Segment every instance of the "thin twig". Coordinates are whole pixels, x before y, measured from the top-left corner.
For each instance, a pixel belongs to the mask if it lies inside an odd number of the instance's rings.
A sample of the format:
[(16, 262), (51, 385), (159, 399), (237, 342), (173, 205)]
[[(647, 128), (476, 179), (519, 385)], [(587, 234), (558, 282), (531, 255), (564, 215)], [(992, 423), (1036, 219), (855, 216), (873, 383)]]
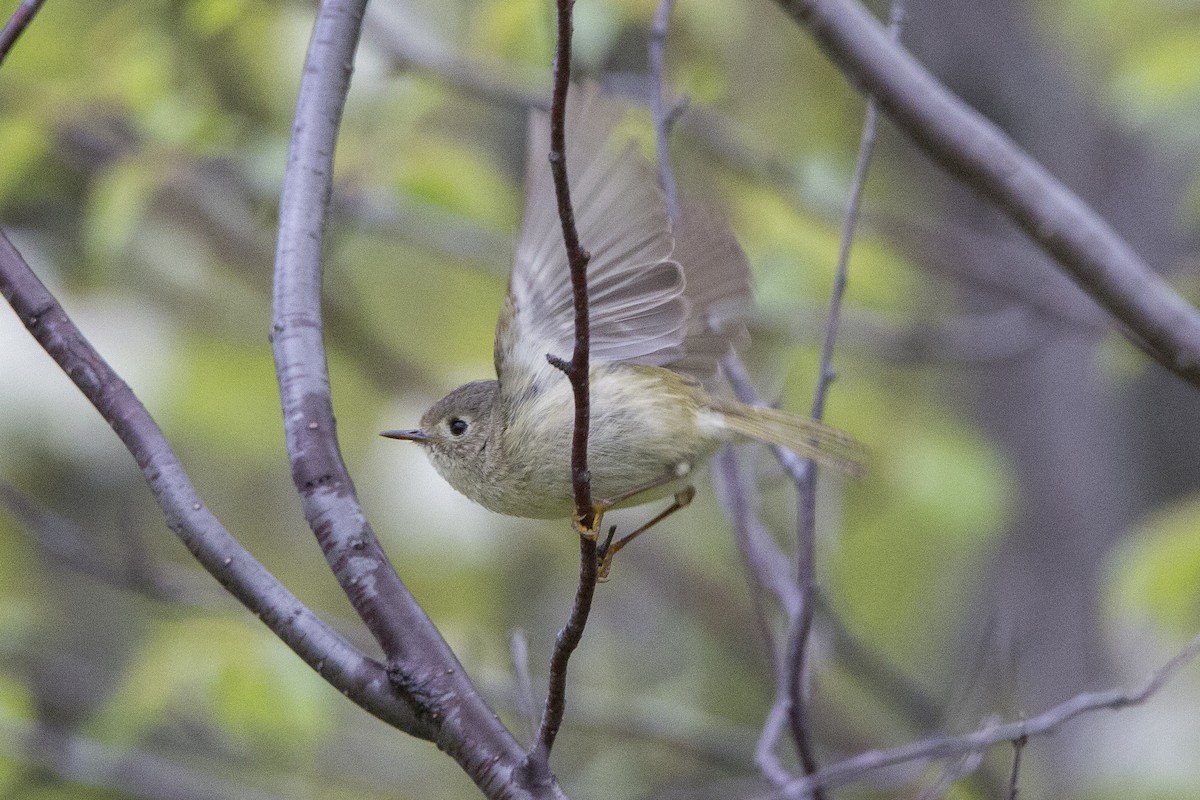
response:
[(1012, 742), (1014, 751), (1007, 796), (1007, 800), (1017, 800), (1019, 791), (1018, 786), (1023, 752), (1028, 742), (1028, 736), (1020, 736)]
[(797, 779), (772, 796), (776, 798), (794, 798), (807, 796), (816, 787), (834, 788), (864, 779), (867, 774), (875, 770), (920, 760), (957, 758), (965, 754), (983, 751), (998, 744), (1052, 734), (1066, 723), (1082, 715), (1102, 710), (1118, 711), (1125, 708), (1143, 704), (1157, 693), (1180, 669), (1200, 654), (1200, 636), (1195, 636), (1189, 644), (1162, 666), (1149, 675), (1140, 687), (1132, 691), (1114, 690), (1081, 693), (1034, 717), (1004, 724), (989, 724), (971, 733), (958, 736), (935, 737), (884, 750), (869, 751), (827, 766), (813, 775)]
[(1, 66), (17, 40), (28, 26), (46, 0), (24, 0), (14, 12), (0, 33), (0, 64)]
[[(786, 782), (788, 775), (775, 753), (775, 745), (785, 720), (791, 720), (793, 730), (797, 729), (796, 714), (805, 714), (804, 705), (796, 703), (786, 684), (790, 666), (795, 663), (796, 644), (807, 640), (807, 627), (811, 626), (812, 616), (796, 616), (804, 608), (803, 593), (794, 593), (777, 585), (773, 588), (795, 631), (797, 621), (801, 622), (805, 635), (789, 639), (789, 648), (784, 660), (777, 654), (767, 615), (762, 603), (756, 599), (755, 611), (766, 641), (776, 679), (776, 702), (769, 713), (756, 749), (756, 762), (765, 776), (777, 784)], [(719, 458), (718, 466), (721, 476), (723, 501), (737, 530), (739, 548), (748, 572), (761, 586), (777, 583), (784, 573), (772, 565), (771, 553), (780, 553), (765, 534), (749, 499), (754, 492), (750, 482), (742, 478), (734, 454), (728, 451)], [(673, 0), (661, 0), (656, 14), (649, 45), (651, 80), (650, 99), (654, 119), (660, 180), (672, 222), (678, 222), (678, 196), (667, 145), (668, 118), (664, 106), (664, 72), (667, 29)], [(755, 393), (736, 354), (731, 351), (726, 360), (731, 382), (742, 387), (738, 393), (745, 401)], [(802, 486), (802, 476), (810, 475), (813, 468), (789, 451), (777, 448), (779, 459), (793, 469), (798, 488)], [(796, 737), (800, 747), (800, 758), (807, 774), (818, 769), (806, 737)]]
[[(789, 717), (792, 735), (804, 774), (812, 774), (818, 769), (808, 714), (808, 641), (814, 613), (816, 500), (816, 464), (810, 462), (799, 487), (797, 579), (801, 601), (798, 615), (793, 621), (788, 644), (789, 694)], [(877, 112), (875, 98), (868, 98), (850, 198), (843, 224), (825, 338), (822, 350), (818, 380), (811, 411), (812, 419), (822, 420), (828, 392), (835, 376), (832, 364), (848, 277), (848, 263), (875, 138)], [(903, 12), (903, 0), (893, 0), (891, 7), (890, 34), (893, 40), (898, 40)], [(815, 800), (823, 800), (818, 788), (813, 793)]]
[(549, 688), (538, 734), (526, 758), (526, 767), (530, 779), (535, 782), (543, 781), (548, 773), (548, 760), (565, 712), (567, 670), (570, 658), (582, 637), (590, 611), (598, 577), (596, 523), (596, 511), (592, 504), (587, 458), (590, 411), (589, 382), (589, 360), (590, 342), (587, 267), (591, 255), (581, 246), (575, 224), (567, 171), (565, 132), (566, 106), (570, 75), (573, 0), (557, 0), (557, 43), (554, 67), (554, 85), (550, 116), (551, 136), (550, 163), (573, 290), (575, 321), (574, 351), (570, 363), (548, 354), (548, 360), (567, 375), (573, 390), (575, 409), (571, 459), (571, 477), (576, 509), (576, 523), (580, 530), (580, 572), (579, 583), (568, 621), (557, 635), (549, 669)]
[(548, 767), (548, 759), (561, 725), (565, 710), (567, 672), (570, 658), (581, 640), (590, 611), (598, 576), (598, 563), (595, 540), (580, 535), (580, 579), (570, 615), (566, 625), (557, 633), (549, 669), (549, 688), (540, 727), (527, 759), (527, 764), (532, 780), (536, 782)]
[(575, 318), (575, 338), (573, 354), (569, 364), (549, 355), (550, 361), (567, 374), (574, 393), (575, 413), (572, 443), (572, 484), (578, 522), (585, 529), (593, 527), (595, 512), (592, 503), (587, 458), (590, 411), (589, 379), (590, 331), (587, 267), (591, 255), (581, 246), (575, 222), (567, 171), (565, 136), (566, 101), (570, 82), (570, 71), (573, 0), (558, 0), (557, 48), (554, 65), (554, 85), (550, 116), (551, 136), (551, 150), (549, 158), (554, 183), (557, 204), (571, 277)]
[(890, 40), (878, 21), (857, 0), (776, 0), (795, 20), (809, 29), (816, 42), (865, 94), (874, 96), (896, 126), (953, 177), (981, 193), (1028, 234), (1094, 300), (1124, 324), (1122, 332), (1136, 346), (1191, 384), (1200, 386), (1200, 313), (1144, 262), (1112, 227), (993, 123), (961, 101), (902, 48)]

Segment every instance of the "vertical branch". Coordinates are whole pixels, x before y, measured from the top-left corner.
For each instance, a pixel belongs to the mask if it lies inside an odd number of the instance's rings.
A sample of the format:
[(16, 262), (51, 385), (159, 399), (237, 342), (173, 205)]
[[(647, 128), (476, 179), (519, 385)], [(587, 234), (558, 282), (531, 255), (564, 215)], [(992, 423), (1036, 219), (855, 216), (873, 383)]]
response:
[(321, 298), (324, 231), (332, 185), (337, 136), (349, 87), (366, 0), (322, 0), (313, 30), (297, 99), (281, 197), (275, 266), (271, 336), (293, 480), (303, 504), (304, 514), (340, 586), (385, 653), (392, 688), (410, 702), (440, 748), (449, 753), (488, 796), (557, 797), (551, 776), (534, 789), (512, 781), (526, 754), (481, 697), (447, 643), (397, 575), (362, 510), (337, 441), (323, 333)]
[(0, 33), (0, 64), (2, 64), (17, 40), (28, 26), (43, 4), (45, 0), (24, 0), (14, 12)]
[(1023, 751), (1028, 742), (1028, 736), (1022, 736), (1012, 741), (1013, 749), (1013, 759), (1007, 794), (1006, 796), (1007, 800), (1017, 800), (1019, 791), (1019, 780)]
[(575, 315), (575, 339), (573, 355), (569, 364), (550, 354), (547, 360), (567, 375), (573, 391), (575, 407), (571, 460), (571, 476), (576, 508), (576, 526), (580, 533), (580, 578), (572, 609), (566, 624), (557, 635), (549, 669), (549, 686), (541, 725), (525, 760), (530, 779), (536, 782), (547, 776), (549, 755), (561, 725), (565, 709), (567, 668), (570, 658), (582, 637), (590, 611), (598, 576), (596, 529), (597, 514), (592, 502), (587, 458), (590, 415), (589, 374), (590, 333), (587, 270), (590, 254), (581, 246), (575, 223), (567, 172), (565, 137), (566, 104), (570, 75), (573, 0), (557, 0), (557, 43), (554, 67), (554, 84), (550, 116), (551, 148), (549, 158), (572, 283)]
[(570, 75), (573, 0), (558, 0), (557, 46), (554, 65), (554, 84), (550, 116), (551, 136), (551, 151), (549, 157), (573, 291), (575, 319), (575, 338), (573, 355), (568, 365), (553, 357), (550, 361), (567, 374), (574, 393), (575, 415), (572, 442), (572, 482), (578, 523), (584, 529), (591, 529), (596, 518), (592, 503), (587, 458), (590, 411), (589, 380), (590, 328), (587, 270), (590, 254), (581, 246), (576, 228), (567, 172), (565, 137), (566, 104)]
[[(793, 621), (789, 637), (787, 660), (789, 701), (789, 718), (793, 740), (804, 774), (811, 775), (818, 769), (809, 716), (807, 663), (808, 647), (814, 613), (816, 486), (816, 465), (810, 461), (803, 480), (799, 484), (799, 538), (797, 560), (797, 577), (801, 601), (798, 615)], [(877, 119), (877, 103), (873, 97), (868, 97), (861, 139), (848, 207), (843, 226), (818, 380), (811, 411), (812, 419), (822, 419), (829, 388), (836, 376), (832, 365), (833, 355), (840, 324), (842, 305), (848, 278), (848, 262), (859, 214), (861, 200), (874, 143)], [(893, 0), (890, 15), (890, 34), (894, 41), (898, 38), (903, 14), (903, 0)], [(819, 789), (813, 792), (815, 800), (821, 800), (822, 794)]]

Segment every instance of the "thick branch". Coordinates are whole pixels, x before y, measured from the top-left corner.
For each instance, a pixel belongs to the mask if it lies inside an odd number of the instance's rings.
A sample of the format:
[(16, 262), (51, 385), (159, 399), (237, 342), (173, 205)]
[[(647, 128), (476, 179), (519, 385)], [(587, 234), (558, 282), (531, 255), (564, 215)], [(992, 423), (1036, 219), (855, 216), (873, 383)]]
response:
[(0, 232), (0, 291), (37, 341), (58, 364), (105, 419), (137, 461), (170, 527), (203, 567), (327, 681), (371, 713), (413, 735), (430, 739), (431, 733), (391, 691), (383, 666), (361, 654), (297, 599), (248, 553), (206, 508), (156, 423), (129, 387), (96, 352), (8, 240)]
[(350, 79), (365, 0), (328, 0), (322, 3), (311, 39), (297, 103), (281, 201), (276, 263), (272, 339), (293, 479), (303, 501), (305, 516), (343, 590), (384, 650), (393, 684), (410, 699), (422, 719), (431, 727), (438, 745), (453, 756), (489, 797), (559, 796), (552, 778), (530, 794), (519, 788), (515, 772), (526, 754), (483, 701), (443, 638), (396, 574), (366, 520), (338, 448), (322, 334), (321, 297), (323, 232), (331, 189), (336, 136)]
[(1020, 148), (994, 124), (956, 97), (888, 36), (882, 25), (855, 0), (779, 0), (780, 5), (799, 23), (808, 28), (820, 46), (861, 90), (875, 97), (894, 123), (943, 168), (993, 202), (1063, 267), (1079, 286), (1126, 327), (1130, 340), (1168, 368), (1194, 385), (1200, 385), (1200, 314), (1152, 271), (1098, 214)]

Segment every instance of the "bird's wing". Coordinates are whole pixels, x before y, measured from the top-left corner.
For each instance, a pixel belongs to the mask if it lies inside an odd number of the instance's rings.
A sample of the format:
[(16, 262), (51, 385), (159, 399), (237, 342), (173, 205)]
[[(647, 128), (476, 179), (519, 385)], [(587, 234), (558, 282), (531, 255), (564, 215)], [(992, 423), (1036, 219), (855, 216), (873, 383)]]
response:
[[(593, 85), (573, 87), (568, 99), (565, 132), (568, 175), (575, 218), (582, 247), (592, 255), (587, 268), (590, 308), (590, 357), (594, 362), (621, 361), (663, 366), (683, 357), (689, 307), (682, 269), (672, 258), (671, 226), (654, 171), (631, 144), (615, 150), (610, 147), (611, 132), (620, 118), (619, 108)], [(496, 332), (495, 365), (503, 391), (523, 391), (537, 374), (548, 368), (547, 353), (569, 360), (574, 346), (574, 298), (549, 161), (549, 123), (546, 114), (534, 111), (530, 119), (524, 218), (508, 295)]]
[(690, 305), (682, 356), (668, 365), (671, 369), (690, 376), (709, 385), (716, 377), (719, 363), (731, 349), (744, 347), (750, 341), (744, 320), (751, 301), (750, 270), (746, 257), (722, 215), (703, 205), (684, 202), (675, 231), (675, 248), (672, 256), (681, 266), (686, 277), (685, 297)]

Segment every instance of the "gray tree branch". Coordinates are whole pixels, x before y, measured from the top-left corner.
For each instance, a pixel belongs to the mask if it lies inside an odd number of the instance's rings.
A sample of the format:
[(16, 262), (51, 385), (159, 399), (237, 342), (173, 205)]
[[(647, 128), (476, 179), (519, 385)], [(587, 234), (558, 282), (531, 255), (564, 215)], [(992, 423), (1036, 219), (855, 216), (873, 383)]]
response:
[(562, 797), (552, 777), (527, 790), (517, 772), (526, 754), (481, 697), (444, 639), (397, 575), (363, 513), (337, 443), (322, 329), (321, 302), (323, 236), (331, 192), (336, 141), (360, 33), (365, 0), (328, 0), (321, 4), (310, 42), (297, 102), (281, 200), (276, 260), (272, 339), (293, 479), (302, 500), (305, 515), (341, 587), (386, 654), (391, 682), (410, 702), (440, 748), (453, 757), (488, 797)]
[(383, 666), (361, 654), (306, 607), (238, 543), (204, 505), (178, 459), (152, 417), (127, 385), (92, 347), (7, 238), (0, 231), (0, 291), (29, 331), (102, 415), (134, 457), (170, 527), (203, 567), (315, 670), (331, 684), (369, 712), (411, 734), (428, 738), (429, 730), (391, 690)]
[(875, 97), (888, 117), (940, 166), (993, 202), (1063, 268), (1083, 290), (1120, 322), (1127, 337), (1161, 364), (1194, 385), (1200, 386), (1200, 314), (1158, 276), (1098, 214), (991, 122), (955, 96), (888, 35), (885, 27), (856, 0), (778, 0), (785, 11), (810, 32), (818, 44), (860, 90)]

